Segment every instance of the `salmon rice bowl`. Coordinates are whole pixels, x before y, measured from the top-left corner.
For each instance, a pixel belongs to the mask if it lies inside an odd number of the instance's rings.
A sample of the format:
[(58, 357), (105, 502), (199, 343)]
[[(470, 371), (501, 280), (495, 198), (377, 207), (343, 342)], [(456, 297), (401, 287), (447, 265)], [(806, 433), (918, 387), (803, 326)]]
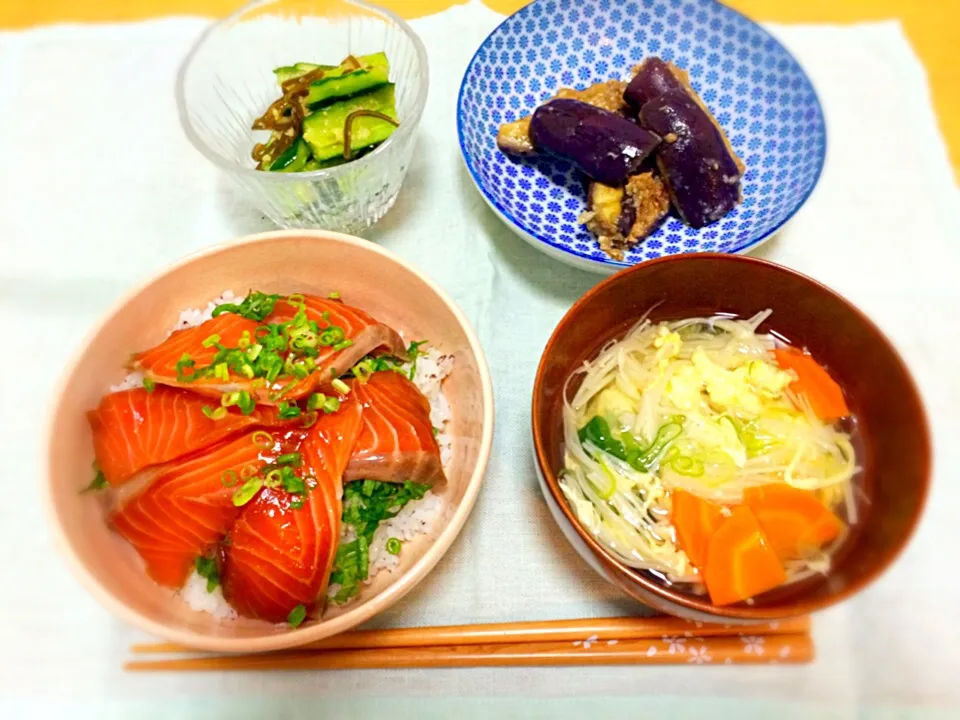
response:
[(438, 517), (454, 440), (448, 433), (452, 412), (442, 386), (453, 369), (454, 358), (425, 339), (412, 340), (331, 292), (327, 296), (226, 291), (203, 307), (183, 310), (165, 341), (131, 356), (125, 380), (111, 388), (88, 414), (95, 454), (94, 478), (87, 490), (101, 499), (107, 524), (136, 550), (150, 579), (174, 590), (187, 606), (227, 622), (242, 617), (294, 627), (321, 617), (329, 606), (349, 604), (379, 572), (393, 572), (407, 542), (432, 530)]

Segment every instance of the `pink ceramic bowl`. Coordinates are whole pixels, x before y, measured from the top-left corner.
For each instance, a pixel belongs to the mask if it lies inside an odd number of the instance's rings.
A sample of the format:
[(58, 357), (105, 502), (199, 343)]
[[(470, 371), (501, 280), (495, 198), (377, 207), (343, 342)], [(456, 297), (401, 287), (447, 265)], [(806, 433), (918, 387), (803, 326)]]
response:
[[(470, 513), (481, 484), (490, 453), (493, 431), (493, 396), (489, 372), (480, 344), (462, 313), (444, 291), (400, 258), (364, 240), (326, 231), (280, 231), (251, 236), (206, 250), (171, 266), (121, 300), (93, 332), (66, 373), (57, 394), (48, 429), (45, 478), (48, 512), (58, 544), (78, 578), (110, 612), (149, 633), (200, 649), (231, 652), (267, 651), (296, 646), (339, 633), (366, 621), (410, 592), (432, 569), (454, 541)], [(455, 367), (443, 387), (452, 407), (453, 458), (447, 472), (448, 484), (441, 492), (442, 510), (431, 532), (405, 544), (399, 567), (391, 573), (381, 572), (351, 603), (342, 607), (331, 605), (322, 618), (293, 629), (245, 619), (223, 622), (187, 607), (173, 591), (154, 584), (145, 574), (138, 554), (106, 526), (103, 507), (93, 493), (79, 494), (90, 483), (93, 452), (85, 412), (96, 406), (101, 396), (124, 377), (123, 365), (133, 350), (150, 346), (163, 339), (183, 308), (202, 306), (227, 289), (242, 293), (251, 288), (271, 292), (340, 293), (348, 301), (413, 338), (428, 338), (435, 347), (455, 355)]]

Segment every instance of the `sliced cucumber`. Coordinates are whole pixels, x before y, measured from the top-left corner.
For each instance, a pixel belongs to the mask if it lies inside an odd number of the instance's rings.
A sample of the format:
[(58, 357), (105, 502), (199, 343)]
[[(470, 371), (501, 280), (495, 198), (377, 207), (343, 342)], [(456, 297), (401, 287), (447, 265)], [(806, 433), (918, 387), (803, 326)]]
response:
[(273, 71), (277, 78), (277, 83), (282, 86), (284, 82), (301, 76), (316, 69), (333, 70), (338, 66), (326, 65), (320, 65), (309, 63), (296, 63), (296, 64), (277, 68)]
[[(345, 123), (349, 115), (358, 110), (368, 110), (381, 113), (396, 120), (395, 86), (389, 83), (374, 90), (326, 106), (308, 115), (303, 122), (303, 138), (309, 146), (315, 159), (322, 162), (343, 155)], [(375, 145), (387, 139), (397, 129), (392, 123), (376, 117), (360, 116), (352, 120), (350, 146), (353, 152)]]
[(311, 158), (310, 148), (303, 138), (299, 138), (289, 148), (279, 155), (271, 165), (269, 170), (273, 172), (299, 172), (304, 170), (306, 165)]
[(373, 89), (389, 82), (389, 64), (386, 54), (382, 52), (355, 58), (361, 65), (357, 69), (353, 63), (339, 65), (325, 73), (323, 77), (311, 83), (305, 103), (310, 107), (317, 107), (333, 100), (349, 97)]

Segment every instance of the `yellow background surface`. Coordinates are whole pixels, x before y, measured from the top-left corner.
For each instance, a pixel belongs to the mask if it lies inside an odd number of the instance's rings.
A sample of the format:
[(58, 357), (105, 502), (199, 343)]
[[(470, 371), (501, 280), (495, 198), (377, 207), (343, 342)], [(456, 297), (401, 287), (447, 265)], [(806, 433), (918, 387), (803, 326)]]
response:
[[(960, 0), (724, 0), (728, 4), (756, 20), (789, 23), (847, 23), (895, 18), (901, 21), (910, 40), (925, 66), (933, 89), (934, 101), (943, 134), (948, 144), (955, 175), (960, 179)], [(142, 19), (183, 14), (217, 17), (225, 16), (244, 4), (243, 0), (13, 0), (0, 3), (0, 29), (14, 29), (61, 22), (105, 22)], [(466, 0), (375, 0), (376, 4), (390, 8), (408, 19), (439, 11)], [(525, 4), (528, 0), (484, 0), (491, 8), (504, 13), (514, 12)]]

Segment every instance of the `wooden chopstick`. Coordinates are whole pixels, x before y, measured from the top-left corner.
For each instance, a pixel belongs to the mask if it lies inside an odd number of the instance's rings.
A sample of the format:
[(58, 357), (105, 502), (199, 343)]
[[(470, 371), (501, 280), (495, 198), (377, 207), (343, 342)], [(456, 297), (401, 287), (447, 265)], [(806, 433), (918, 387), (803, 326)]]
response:
[(376, 649), (322, 650), (296, 650), (275, 653), (200, 657), (132, 662), (126, 664), (125, 669), (136, 671), (221, 671), (324, 670), (501, 666), (524, 666), (678, 664), (761, 664), (810, 662), (814, 653), (813, 643), (808, 633), (759, 636), (670, 637), (621, 640), (568, 641), (404, 647)]
[[(677, 618), (663, 616), (650, 618), (628, 617), (479, 624), (374, 630), (351, 631), (295, 648), (300, 651), (363, 649), (457, 645), (461, 646), (526, 642), (555, 642), (584, 640), (588, 638), (602, 641), (658, 638), (675, 636), (684, 637), (760, 636), (808, 633), (811, 621), (806, 617), (759, 625), (738, 625), (695, 623)], [(195, 651), (186, 646), (173, 643), (134, 644), (130, 650), (134, 653), (187, 653)]]

